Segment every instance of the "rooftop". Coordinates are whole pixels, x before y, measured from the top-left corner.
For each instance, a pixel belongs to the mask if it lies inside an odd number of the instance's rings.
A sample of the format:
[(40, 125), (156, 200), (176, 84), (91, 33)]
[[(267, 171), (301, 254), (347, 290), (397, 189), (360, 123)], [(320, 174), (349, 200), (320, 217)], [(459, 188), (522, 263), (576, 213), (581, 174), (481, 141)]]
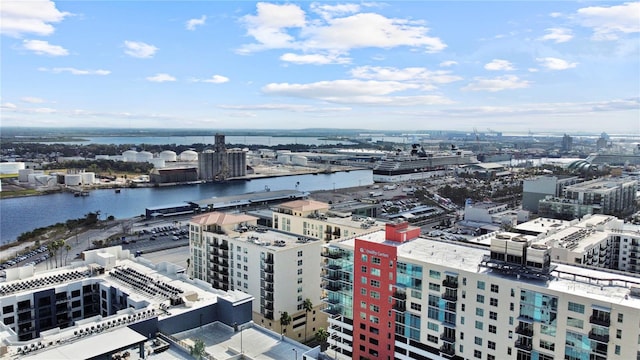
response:
[(304, 246), (311, 242), (320, 242), (316, 239), (297, 235), (272, 229), (268, 229), (264, 229), (250, 230), (238, 233), (233, 238), (237, 240), (243, 240), (258, 245), (266, 247), (273, 251), (283, 250), (287, 250), (292, 248)]
[(308, 211), (322, 210), (326, 210), (329, 208), (329, 204), (322, 202), (309, 199), (302, 200), (298, 200), (286, 202), (279, 205), (277, 207), (292, 209), (305, 212)]
[[(629, 296), (631, 286), (640, 286), (640, 277), (594, 268), (552, 263), (557, 266), (552, 272), (553, 280), (546, 282), (521, 277), (517, 281), (548, 289), (574, 294), (610, 303), (619, 304), (640, 309), (640, 298)], [(403, 243), (390, 242), (386, 240), (384, 230), (369, 234), (357, 238), (396, 247), (399, 260), (408, 261), (415, 263), (425, 263), (438, 265), (452, 269), (476, 273), (484, 273), (488, 276), (504, 277), (508, 276), (490, 269), (478, 266), (486, 255), (490, 254), (489, 248), (458, 242), (448, 242), (423, 238), (419, 238)], [(339, 246), (353, 249), (356, 240), (352, 238), (335, 244)]]
[(259, 203), (269, 201), (282, 200), (286, 200), (298, 198), (302, 198), (308, 196), (309, 193), (295, 190), (277, 190), (273, 191), (267, 191), (247, 193), (244, 194), (227, 196), (210, 198), (192, 202), (203, 208), (210, 206), (214, 208), (220, 208), (238, 205), (247, 205), (253, 203)]

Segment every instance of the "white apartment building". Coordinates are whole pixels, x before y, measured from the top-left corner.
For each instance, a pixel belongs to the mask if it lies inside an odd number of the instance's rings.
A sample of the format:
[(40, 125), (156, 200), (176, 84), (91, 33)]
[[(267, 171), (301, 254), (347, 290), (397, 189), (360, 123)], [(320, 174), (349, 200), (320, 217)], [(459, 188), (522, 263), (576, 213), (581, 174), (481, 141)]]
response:
[(350, 213), (343, 213), (335, 211), (330, 211), (330, 204), (308, 199), (301, 199), (280, 204), (275, 207), (272, 216), (273, 228), (290, 232), (304, 236), (327, 241), (336, 240), (355, 236), (355, 235), (378, 230), (383, 228), (382, 224), (371, 219), (361, 218), (354, 219)]
[[(194, 277), (208, 282), (215, 288), (226, 290), (241, 290), (255, 297), (253, 304), (253, 320), (256, 324), (284, 333), (289, 337), (298, 340), (304, 340), (313, 336), (319, 327), (326, 327), (326, 315), (320, 311), (322, 305), (321, 300), (320, 274), (321, 268), (321, 242), (311, 238), (257, 226), (257, 218), (249, 215), (212, 212), (193, 217), (189, 223), (190, 237), (190, 274)], [(292, 318), (292, 323), (283, 329), (280, 325), (280, 317), (286, 311)], [(310, 300), (313, 307), (310, 311), (305, 311), (304, 304), (306, 299)]]
[(330, 354), (335, 351), (356, 359), (488, 359), (547, 360), (556, 359), (579, 360), (640, 359), (640, 277), (551, 262), (550, 249), (545, 245), (533, 243), (531, 236), (494, 236), (488, 246), (446, 242), (410, 236), (404, 238), (396, 234), (410, 232), (393, 228), (403, 226), (388, 224), (386, 230), (326, 245), (323, 253), (325, 264), (323, 282), (330, 325)]

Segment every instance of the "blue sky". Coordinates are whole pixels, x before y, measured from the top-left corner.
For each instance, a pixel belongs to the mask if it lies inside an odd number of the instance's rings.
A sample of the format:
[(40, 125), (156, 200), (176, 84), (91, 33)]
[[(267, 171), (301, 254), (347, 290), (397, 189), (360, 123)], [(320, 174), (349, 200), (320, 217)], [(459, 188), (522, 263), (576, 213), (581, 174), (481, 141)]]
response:
[(501, 1), (275, 2), (223, 1), (23, 1), (1, 0), (1, 126), (84, 126), (95, 127), (249, 129), (356, 128), (376, 130), (493, 130), (507, 132), (598, 132), (640, 134), (640, 2)]

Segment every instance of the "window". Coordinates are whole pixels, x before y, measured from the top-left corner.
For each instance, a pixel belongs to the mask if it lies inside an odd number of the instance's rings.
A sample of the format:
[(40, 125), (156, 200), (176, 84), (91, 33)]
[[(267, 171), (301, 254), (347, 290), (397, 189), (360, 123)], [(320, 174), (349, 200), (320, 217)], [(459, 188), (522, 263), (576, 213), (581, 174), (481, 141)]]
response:
[(374, 268), (371, 269), (371, 274), (374, 276), (378, 276), (379, 278), (380, 274), (380, 269)]
[(381, 259), (378, 257), (373, 257), (372, 260), (372, 264), (376, 264), (377, 265), (381, 264)]
[(374, 279), (370, 280), (370, 285), (373, 287), (379, 288), (380, 286), (380, 282), (377, 280), (372, 280)]
[(498, 304), (498, 299), (496, 298), (490, 298), (490, 306), (496, 306), (497, 308)]
[(487, 360), (495, 360), (495, 356), (491, 354), (487, 354)]
[(482, 358), (482, 352), (478, 350), (474, 350), (474, 357), (476, 358), (480, 358), (478, 359)]
[(617, 339), (621, 339), (622, 331), (619, 329), (617, 329), (616, 332), (616, 337)]
[(416, 303), (412, 302), (411, 301), (411, 306), (410, 304), (411, 309), (419, 311), (421, 311), (421, 304)]
[(427, 324), (427, 328), (430, 330), (437, 332), (439, 332), (439, 325), (435, 323), (429, 322)]
[(363, 273), (367, 273), (367, 266), (361, 266), (361, 272)]
[(433, 270), (429, 270), (429, 274), (430, 278), (436, 279), (440, 279), (441, 275), (442, 274), (438, 271)]
[(510, 311), (514, 311), (514, 303), (510, 303)]
[(509, 317), (509, 325), (513, 325), (514, 323), (514, 317), (510, 316)]
[(434, 291), (438, 291), (438, 292), (440, 291), (440, 287), (442, 287), (438, 284), (432, 283), (430, 281), (429, 285), (429, 289)]
[(361, 257), (362, 262), (366, 262), (368, 261), (367, 256), (367, 255), (362, 254)]
[(297, 292), (298, 293), (302, 293), (303, 289), (302, 287), (298, 287)]
[(583, 320), (571, 317), (568, 317), (567, 320), (567, 325), (573, 327), (579, 328), (582, 329), (584, 325), (584, 321)]
[(541, 339), (540, 342), (540, 347), (547, 350), (554, 351), (555, 351), (555, 343)]
[(301, 259), (297, 261), (297, 265), (300, 266), (304, 265), (303, 264), (303, 260)]
[(303, 253), (303, 251), (301, 250), (297, 252), (297, 256), (300, 257), (302, 257)]
[(497, 320), (497, 313), (492, 311), (490, 311), (489, 316), (490, 319), (493, 320)]
[(360, 307), (366, 309), (367, 307), (367, 303), (365, 301), (361, 301), (360, 303)]
[(248, 266), (246, 265), (243, 266), (244, 271), (248, 271)]
[(483, 322), (479, 321), (475, 321), (475, 328), (479, 330), (482, 330), (483, 328)]
[(371, 291), (370, 294), (371, 298), (376, 299), (380, 299), (380, 293), (376, 291)]
[(379, 306), (372, 304), (370, 306), (370, 310), (375, 313), (378, 313), (379, 311)]
[(497, 330), (497, 327), (494, 325), (489, 325), (488, 329), (490, 333), (496, 334)]
[(363, 276), (361, 278), (361, 283), (363, 284), (367, 284), (368, 280), (367, 277)]
[(361, 294), (366, 296), (367, 292), (367, 289), (363, 288), (362, 287), (360, 291), (361, 293)]
[(428, 334), (427, 336), (427, 340), (430, 342), (437, 344), (438, 342), (438, 337), (433, 335)]
[(585, 308), (585, 306), (581, 304), (570, 302), (568, 304), (568, 310), (571, 311), (582, 314), (584, 314)]
[(618, 323), (622, 323), (623, 321), (623, 315), (622, 313), (618, 313), (617, 320)]
[(476, 336), (474, 339), (474, 343), (477, 345), (482, 346), (482, 338)]
[(481, 308), (476, 308), (476, 315), (482, 317), (484, 314), (484, 310)]
[(488, 341), (487, 346), (490, 349), (495, 350), (496, 348), (496, 343), (492, 341)]
[(620, 355), (621, 349), (620, 345), (615, 345), (615, 347), (614, 351), (616, 355)]
[(300, 278), (297, 279), (297, 283), (300, 284), (302, 284), (303, 280), (304, 279), (300, 277)]
[(476, 298), (478, 303), (484, 303), (484, 296), (479, 294), (478, 294)]
[(495, 284), (491, 284), (490, 289), (490, 291), (494, 293), (498, 293), (499, 291), (499, 286)]
[(301, 268), (297, 270), (297, 274), (300, 275), (302, 275), (302, 270), (304, 269)]
[(484, 290), (485, 288), (485, 282), (483, 281), (477, 281), (477, 288), (481, 290)]
[(371, 315), (370, 318), (370, 322), (375, 323), (373, 324), (378, 324), (379, 322), (379, 318), (375, 316)]

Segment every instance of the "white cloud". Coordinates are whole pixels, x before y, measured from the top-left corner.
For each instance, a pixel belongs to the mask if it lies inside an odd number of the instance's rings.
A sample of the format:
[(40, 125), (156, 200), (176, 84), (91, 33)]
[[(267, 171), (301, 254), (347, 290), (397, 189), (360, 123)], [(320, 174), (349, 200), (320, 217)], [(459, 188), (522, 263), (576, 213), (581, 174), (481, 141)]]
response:
[(349, 80), (322, 81), (314, 83), (303, 84), (273, 83), (267, 85), (261, 89), (265, 94), (287, 96), (320, 100), (332, 103), (401, 106), (443, 104), (452, 103), (452, 101), (440, 95), (400, 96), (387, 96), (393, 93), (414, 89), (420, 89), (420, 85), (391, 81), (365, 81), (353, 79)]
[(34, 34), (42, 36), (51, 35), (56, 30), (52, 24), (61, 21), (71, 13), (59, 11), (53, 1), (46, 0), (14, 1), (7, 0), (1, 2), (2, 10), (0, 13), (0, 33), (15, 37), (20, 37), (25, 34)]
[(5, 102), (5, 103), (0, 104), (0, 108), (6, 109), (8, 110), (12, 110), (17, 109), (17, 106), (13, 103), (9, 102)]
[(63, 73), (67, 72), (73, 75), (98, 75), (102, 76), (109, 75), (112, 71), (100, 69), (94, 70), (86, 70), (78, 69), (71, 67), (58, 67), (49, 69), (48, 68), (41, 67), (37, 69), (40, 71), (49, 72), (56, 74)]
[(421, 84), (423, 90), (432, 88), (431, 84), (444, 84), (462, 80), (461, 76), (452, 75), (450, 71), (442, 70), (431, 71), (422, 67), (397, 68), (389, 67), (362, 66), (351, 69), (351, 74), (354, 78), (363, 79), (383, 81), (398, 81)]
[(189, 30), (193, 31), (195, 30), (197, 26), (201, 26), (205, 24), (207, 17), (203, 14), (200, 18), (196, 18), (188, 20), (185, 25), (186, 29)]
[(316, 113), (319, 112), (339, 112), (352, 110), (348, 107), (318, 107), (309, 105), (297, 104), (258, 104), (256, 105), (218, 105), (219, 108), (231, 110), (260, 111), (278, 111), (301, 112), (309, 113), (312, 112)]
[(42, 103), (46, 102), (42, 99), (37, 97), (23, 97), (20, 99), (22, 102), (33, 103)]
[[(405, 46), (423, 49), (427, 52), (438, 52), (447, 47), (439, 38), (428, 36), (429, 29), (422, 22), (403, 19), (388, 18), (374, 13), (361, 13), (340, 17), (341, 13), (349, 12), (347, 6), (342, 12), (332, 11), (329, 18), (307, 21), (305, 12), (297, 5), (293, 4), (279, 5), (274, 4), (258, 3), (256, 15), (248, 15), (242, 18), (242, 22), (247, 28), (247, 34), (255, 39), (256, 43), (244, 45), (238, 50), (241, 54), (270, 49), (298, 49), (310, 53), (316, 51), (326, 51), (342, 53), (346, 53), (351, 49), (372, 47), (389, 49), (394, 47)], [(316, 9), (338, 9), (327, 5), (316, 5)]]
[(343, 16), (348, 14), (352, 14), (360, 11), (360, 5), (352, 3), (348, 4), (342, 4), (330, 5), (322, 3), (311, 3), (311, 10), (316, 13), (320, 15), (323, 19), (328, 20), (334, 17), (339, 16)]
[(498, 59), (494, 59), (489, 63), (485, 64), (484, 68), (487, 70), (494, 71), (510, 71), (515, 70), (512, 63), (506, 60)]
[(545, 41), (549, 41), (547, 40), (553, 41), (556, 43), (561, 43), (570, 41), (573, 37), (571, 29), (563, 28), (549, 28), (544, 30), (548, 33), (538, 39)]
[(173, 82), (177, 80), (176, 78), (168, 74), (164, 73), (158, 73), (158, 74), (146, 78), (148, 81), (161, 83), (164, 82)]
[(530, 72), (534, 73), (539, 71), (539, 69), (535, 68), (528, 68), (527, 70)]
[(143, 42), (131, 41), (125, 41), (124, 44), (125, 48), (125, 53), (130, 56), (138, 58), (150, 58), (154, 56), (158, 49), (158, 48), (152, 45)]
[(630, 2), (619, 5), (615, 5), (610, 7), (594, 6), (579, 9), (576, 14), (577, 19), (583, 26), (593, 28), (593, 40), (614, 40), (619, 38), (620, 34), (640, 33), (640, 2)]
[(220, 75), (216, 74), (209, 78), (205, 79), (194, 79), (191, 81), (198, 82), (212, 83), (219, 84), (229, 82), (230, 78)]
[(337, 54), (330, 54), (326, 55), (322, 54), (304, 54), (284, 53), (280, 58), (280, 60), (296, 64), (311, 64), (315, 65), (338, 64), (347, 64), (351, 62), (351, 58), (343, 57)]
[(473, 82), (462, 88), (465, 91), (483, 91), (496, 92), (505, 90), (520, 89), (529, 87), (530, 83), (529, 81), (519, 79), (516, 75), (506, 75), (501, 77), (491, 78), (476, 77)]
[(68, 55), (68, 51), (64, 48), (60, 46), (50, 44), (46, 41), (40, 40), (23, 40), (23, 48), (34, 52), (39, 55), (62, 56)]
[(458, 62), (451, 60), (448, 61), (444, 61), (439, 64), (440, 67), (448, 67), (459, 64), (458, 63)]
[(544, 67), (550, 70), (564, 70), (576, 67), (578, 63), (570, 63), (565, 60), (557, 58), (549, 57), (539, 58), (535, 59), (540, 63), (540, 66)]
[(563, 16), (563, 14), (559, 12), (553, 12), (548, 15), (553, 18), (558, 18), (562, 16)]

